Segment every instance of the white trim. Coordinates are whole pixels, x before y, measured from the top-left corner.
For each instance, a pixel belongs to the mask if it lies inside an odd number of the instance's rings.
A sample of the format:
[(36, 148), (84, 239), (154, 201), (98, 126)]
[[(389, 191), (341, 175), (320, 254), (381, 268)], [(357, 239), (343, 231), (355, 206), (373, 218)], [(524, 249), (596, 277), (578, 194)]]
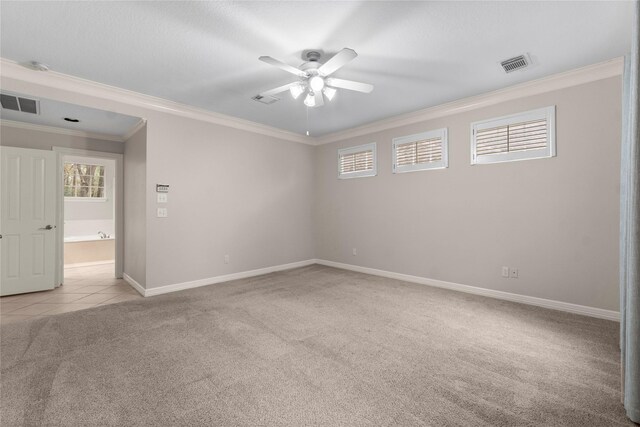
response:
[(53, 146), (52, 150), (58, 154), (58, 193), (57, 198), (59, 206), (58, 209), (58, 222), (57, 226), (60, 231), (60, 236), (58, 244), (58, 259), (57, 267), (59, 283), (63, 282), (63, 274), (64, 268), (63, 259), (64, 249), (63, 245), (64, 227), (64, 196), (63, 173), (63, 158), (65, 155), (74, 156), (79, 156), (110, 159), (115, 161), (115, 186), (114, 190), (115, 194), (114, 200), (115, 224), (115, 252), (114, 273), (116, 278), (123, 278), (124, 256), (124, 171), (123, 154), (94, 151), (83, 149), (75, 149)]
[(131, 138), (133, 135), (146, 125), (147, 122), (146, 119), (140, 119), (137, 124), (133, 127), (122, 137), (122, 141), (124, 142)]
[[(80, 78), (53, 71), (41, 72), (36, 72), (27, 69), (8, 59), (0, 58), (0, 67), (2, 79), (10, 79), (48, 87), (76, 94), (80, 94), (117, 102), (146, 109), (221, 125), (290, 141), (314, 145), (314, 138), (301, 135), (273, 127), (179, 103)], [(7, 87), (7, 82), (3, 81), (2, 86)], [(70, 102), (67, 98), (64, 102)]]
[[(479, 95), (404, 114), (345, 130), (318, 137), (308, 137), (273, 127), (150, 96), (53, 71), (43, 72), (36, 72), (27, 69), (8, 59), (0, 58), (0, 76), (4, 79), (13, 79), (17, 81), (40, 85), (77, 94), (86, 95), (139, 107), (226, 126), (291, 141), (312, 145), (321, 145), (382, 131), (493, 105), (503, 102), (544, 93), (621, 75), (624, 61), (622, 56), (614, 59), (518, 84), (505, 88)], [(2, 85), (11, 89), (11, 83), (3, 80)]]
[(316, 145), (326, 144), (421, 122), (490, 106), (509, 101), (575, 86), (599, 80), (621, 75), (624, 61), (623, 56), (614, 59), (519, 84), (483, 94), (400, 115), (342, 131), (337, 132), (315, 138)]
[[(145, 297), (157, 295), (209, 285), (257, 276), (279, 271), (308, 266), (316, 263), (315, 259), (306, 260), (280, 265), (268, 267), (247, 271), (212, 277), (192, 281), (173, 284), (157, 287), (148, 288), (141, 292)], [(129, 276), (125, 276), (125, 280), (133, 280)], [(141, 291), (136, 288), (139, 292)]]
[[(447, 127), (415, 134), (393, 138), (392, 143), (392, 171), (394, 174), (436, 169), (444, 169), (448, 168), (448, 129)], [(407, 165), (397, 166), (397, 146), (408, 143), (417, 142), (422, 140), (439, 138), (441, 141), (441, 160), (437, 161)]]
[(79, 197), (65, 196), (64, 199), (65, 202), (70, 202), (91, 203), (106, 203), (109, 199), (110, 198), (104, 197)]
[(125, 273), (123, 273), (123, 279), (141, 295), (144, 297), (145, 295), (145, 288), (141, 285), (135, 280), (132, 277)]
[(558, 301), (494, 290), (416, 276), (325, 260), (319, 259), (310, 259), (302, 261), (236, 273), (146, 289), (124, 272), (123, 278), (142, 295), (146, 297), (168, 293), (225, 282), (257, 276), (275, 272), (317, 264), (347, 270), (441, 288), (504, 300), (587, 316), (620, 322), (620, 312)]
[(620, 322), (620, 313), (616, 311), (608, 310), (564, 302), (517, 294), (444, 281), (382, 270), (325, 260), (317, 259), (316, 263), (322, 265), (394, 279), (441, 288), (483, 296), (551, 309), (598, 318), (616, 321)]
[(4, 119), (0, 120), (0, 125), (3, 126), (21, 129), (59, 134), (73, 136), (95, 139), (118, 142), (123, 142), (126, 140), (116, 135), (111, 135), (99, 133), (82, 131), (57, 127), (9, 120)]

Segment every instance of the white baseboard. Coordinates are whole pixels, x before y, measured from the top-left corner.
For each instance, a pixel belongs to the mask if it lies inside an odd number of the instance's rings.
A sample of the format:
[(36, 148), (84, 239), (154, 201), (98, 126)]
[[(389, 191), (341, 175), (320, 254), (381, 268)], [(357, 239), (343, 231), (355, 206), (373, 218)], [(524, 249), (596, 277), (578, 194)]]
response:
[(123, 272), (123, 279), (129, 284), (139, 293), (143, 296), (147, 296), (145, 294), (145, 288), (141, 285), (135, 280), (127, 274)]
[[(141, 292), (145, 297), (163, 294), (182, 290), (204, 286), (229, 281), (252, 277), (279, 271), (291, 269), (311, 265), (316, 263), (316, 259), (312, 259), (302, 261), (241, 272), (218, 276), (187, 282), (180, 283), (145, 289)], [(126, 275), (125, 280), (128, 280)], [(141, 291), (136, 288), (139, 292)]]
[(415, 283), (494, 298), (531, 305), (598, 318), (616, 321), (620, 322), (620, 313), (616, 311), (608, 310), (558, 301), (523, 295), (500, 291), (466, 285), (404, 274), (330, 261), (318, 259), (315, 262), (322, 265), (369, 274)]
[(147, 297), (229, 281), (252, 277), (275, 272), (317, 264), (353, 271), (415, 283), (478, 295), (556, 310), (620, 322), (620, 312), (608, 310), (541, 298), (477, 287), (439, 280), (376, 269), (354, 265), (319, 259), (311, 259), (302, 261), (213, 277), (146, 289), (127, 274), (123, 274), (124, 280), (143, 296)]

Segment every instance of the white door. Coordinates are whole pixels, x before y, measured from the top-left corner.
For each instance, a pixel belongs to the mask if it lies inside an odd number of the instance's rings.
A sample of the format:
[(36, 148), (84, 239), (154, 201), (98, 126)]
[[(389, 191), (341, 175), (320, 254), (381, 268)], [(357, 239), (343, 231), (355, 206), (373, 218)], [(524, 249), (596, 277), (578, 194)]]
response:
[(54, 288), (56, 244), (56, 153), (50, 151), (26, 149), (10, 147), (0, 147), (1, 168), (0, 177), (0, 296), (46, 290)]

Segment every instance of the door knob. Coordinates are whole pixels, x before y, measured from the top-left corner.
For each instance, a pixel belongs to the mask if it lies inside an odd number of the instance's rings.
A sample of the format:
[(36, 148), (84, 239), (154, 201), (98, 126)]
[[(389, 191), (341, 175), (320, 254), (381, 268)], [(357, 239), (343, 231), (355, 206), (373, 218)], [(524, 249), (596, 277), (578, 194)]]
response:
[(40, 230), (51, 230), (57, 227), (50, 225), (45, 226), (44, 228), (40, 228)]

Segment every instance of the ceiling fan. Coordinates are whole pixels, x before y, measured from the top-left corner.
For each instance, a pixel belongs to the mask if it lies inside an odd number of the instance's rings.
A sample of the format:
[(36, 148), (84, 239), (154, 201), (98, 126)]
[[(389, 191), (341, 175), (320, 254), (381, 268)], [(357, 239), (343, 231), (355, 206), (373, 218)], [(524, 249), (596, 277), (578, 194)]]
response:
[(303, 59), (307, 60), (298, 68), (294, 67), (268, 56), (262, 56), (258, 59), (299, 77), (298, 81), (287, 84), (258, 94), (263, 97), (270, 96), (289, 90), (294, 99), (307, 92), (304, 103), (307, 107), (319, 107), (324, 105), (324, 97), (331, 101), (336, 93), (336, 88), (345, 89), (369, 94), (373, 89), (373, 85), (354, 81), (335, 78), (329, 76), (358, 56), (353, 49), (344, 48), (324, 63), (320, 63), (321, 52), (313, 50), (303, 53)]

